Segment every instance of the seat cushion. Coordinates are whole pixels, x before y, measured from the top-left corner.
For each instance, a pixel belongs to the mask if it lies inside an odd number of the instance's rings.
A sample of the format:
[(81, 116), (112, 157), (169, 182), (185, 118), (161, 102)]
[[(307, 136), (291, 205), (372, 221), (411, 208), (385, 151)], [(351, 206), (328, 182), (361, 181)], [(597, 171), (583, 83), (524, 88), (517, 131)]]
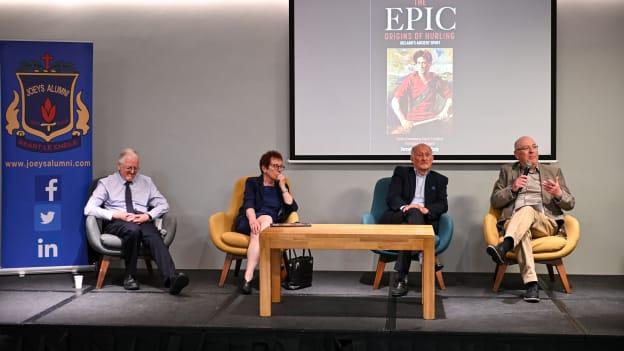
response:
[(100, 237), (101, 242), (105, 248), (116, 250), (121, 250), (122, 246), (122, 240), (118, 237), (114, 235), (110, 234), (103, 233)]
[(566, 244), (566, 240), (564, 236), (554, 235), (556, 236), (543, 237), (532, 240), (533, 253), (548, 252), (555, 252), (561, 250)]
[(221, 236), (221, 240), (228, 245), (239, 248), (243, 248), (246, 249), (249, 245), (249, 237), (250, 236), (235, 232), (224, 232)]
[[(115, 254), (121, 255), (122, 245), (122, 240), (118, 237), (114, 235), (105, 233), (100, 236), (101, 242), (106, 249), (111, 250), (120, 251)], [(139, 251), (139, 256), (147, 256), (151, 255), (149, 250), (142, 244), (140, 244)]]

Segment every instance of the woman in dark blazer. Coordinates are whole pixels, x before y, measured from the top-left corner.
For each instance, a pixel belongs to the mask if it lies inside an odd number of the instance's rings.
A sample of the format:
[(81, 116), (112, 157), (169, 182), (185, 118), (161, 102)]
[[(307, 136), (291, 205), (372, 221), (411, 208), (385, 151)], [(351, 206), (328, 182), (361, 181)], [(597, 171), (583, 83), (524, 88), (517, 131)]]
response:
[(241, 289), (244, 294), (251, 294), (251, 284), (255, 268), (258, 264), (260, 251), (259, 236), (261, 231), (268, 227), (273, 223), (283, 223), (293, 211), (297, 211), (298, 206), (290, 192), (286, 183), (286, 178), (283, 173), (284, 165), (282, 155), (276, 151), (268, 151), (261, 156), (259, 163), (261, 175), (257, 177), (249, 177), (245, 182), (244, 199), (235, 223), (235, 228), (237, 232), (250, 235), (250, 240), (247, 252), (247, 262), (243, 285)]

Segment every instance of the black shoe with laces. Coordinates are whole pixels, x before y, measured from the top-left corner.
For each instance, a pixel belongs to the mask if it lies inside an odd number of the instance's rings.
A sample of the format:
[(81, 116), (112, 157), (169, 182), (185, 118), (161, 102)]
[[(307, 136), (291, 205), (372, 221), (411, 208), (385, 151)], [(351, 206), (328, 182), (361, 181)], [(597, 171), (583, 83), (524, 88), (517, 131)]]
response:
[(127, 290), (139, 290), (140, 288), (139, 284), (138, 283), (134, 278), (132, 275), (127, 275), (124, 280), (124, 289)]
[(179, 295), (182, 290), (185, 287), (189, 284), (189, 280), (188, 276), (183, 273), (177, 273), (177, 274), (169, 278), (169, 293), (172, 295)]
[(505, 255), (506, 253), (504, 249), (502, 244), (497, 244), (499, 245), (488, 245), (486, 252), (490, 255), (493, 261), (498, 264), (503, 264), (505, 261)]
[(538, 282), (527, 283), (527, 288), (524, 297), (523, 297), (525, 301), (535, 303), (540, 301), (539, 294), (539, 287), (537, 283)]
[(391, 291), (392, 296), (397, 297), (405, 296), (407, 294), (408, 290), (408, 285), (407, 281), (403, 280), (399, 280), (395, 287), (392, 288)]

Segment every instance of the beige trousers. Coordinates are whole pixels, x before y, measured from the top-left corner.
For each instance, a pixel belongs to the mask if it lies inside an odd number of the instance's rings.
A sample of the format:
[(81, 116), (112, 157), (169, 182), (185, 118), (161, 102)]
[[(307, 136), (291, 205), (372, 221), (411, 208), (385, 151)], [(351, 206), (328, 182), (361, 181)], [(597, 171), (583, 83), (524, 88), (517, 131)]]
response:
[(510, 219), (505, 222), (505, 237), (511, 237), (514, 241), (514, 252), (516, 253), (521, 275), (524, 283), (537, 281), (537, 276), (535, 270), (535, 265), (531, 242), (532, 238), (538, 238), (557, 234), (558, 226), (555, 220), (549, 217), (529, 206), (525, 206), (515, 212)]

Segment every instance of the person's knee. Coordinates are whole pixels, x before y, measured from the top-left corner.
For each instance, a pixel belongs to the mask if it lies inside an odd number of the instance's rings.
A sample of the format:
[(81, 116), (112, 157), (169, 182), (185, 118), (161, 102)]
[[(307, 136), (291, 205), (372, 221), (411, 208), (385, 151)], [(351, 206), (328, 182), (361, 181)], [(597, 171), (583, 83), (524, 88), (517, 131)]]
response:
[(422, 212), (417, 208), (411, 208), (405, 213), (409, 216), (410, 215), (422, 215)]
[(124, 229), (124, 233), (127, 238), (131, 240), (140, 238), (140, 237), (142, 233), (141, 229), (139, 225), (135, 223), (128, 223)]
[(407, 223), (410, 224), (424, 224), (425, 222), (425, 218), (421, 211), (418, 209), (412, 208), (407, 211), (406, 215)]
[(536, 213), (535, 209), (533, 207), (529, 206), (523, 206), (514, 213), (514, 215), (531, 215)]
[(269, 227), (273, 222), (273, 220), (271, 216), (265, 215), (263, 215), (258, 218), (261, 226), (261, 231)]

